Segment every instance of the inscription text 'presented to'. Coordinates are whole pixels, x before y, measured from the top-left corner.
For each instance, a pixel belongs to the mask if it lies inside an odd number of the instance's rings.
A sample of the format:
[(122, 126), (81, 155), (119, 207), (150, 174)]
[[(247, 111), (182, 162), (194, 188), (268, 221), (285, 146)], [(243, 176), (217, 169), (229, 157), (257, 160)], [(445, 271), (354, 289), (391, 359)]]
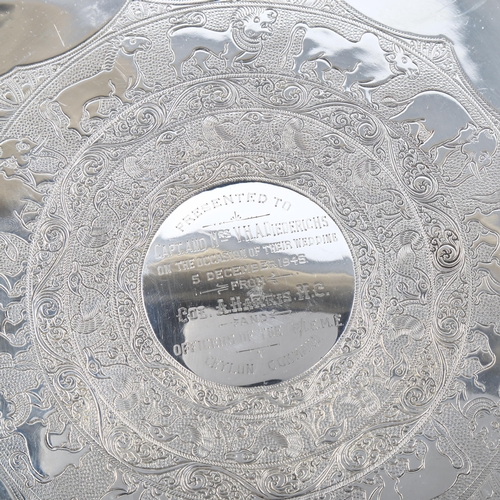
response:
[(346, 240), (334, 220), (314, 201), (288, 188), (260, 182), (242, 182), (205, 191), (190, 198), (173, 211), (160, 227), (151, 244), (143, 268), (143, 289), (146, 310), (153, 330), (169, 354), (178, 362), (205, 380), (240, 387), (273, 384), (295, 377), (313, 366), (331, 349), (344, 329), (350, 315), (354, 293), (354, 276), (352, 256)]

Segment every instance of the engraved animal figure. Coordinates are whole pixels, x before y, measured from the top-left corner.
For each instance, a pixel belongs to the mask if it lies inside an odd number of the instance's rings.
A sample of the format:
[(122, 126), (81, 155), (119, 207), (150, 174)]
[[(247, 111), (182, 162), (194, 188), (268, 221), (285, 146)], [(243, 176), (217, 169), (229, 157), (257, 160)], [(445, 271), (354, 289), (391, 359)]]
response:
[(26, 166), (29, 160), (29, 155), (31, 151), (37, 144), (32, 141), (28, 138), (23, 138), (19, 140), (15, 139), (8, 139), (0, 143), (0, 160), (14, 158), (20, 167)]
[[(500, 331), (496, 323), (484, 324), (476, 323), (471, 329), (469, 334), (476, 342), (469, 349), (464, 361), (474, 362), (474, 370), (469, 370), (469, 377), (462, 375), (463, 378), (472, 378), (475, 386), (479, 388), (482, 392), (495, 396), (500, 396), (500, 365), (497, 361), (500, 350)], [(496, 309), (492, 314), (496, 314)]]
[(266, 36), (271, 34), (271, 25), (276, 21), (277, 15), (275, 10), (267, 9), (242, 7), (236, 12), (235, 19), (225, 31), (217, 31), (201, 26), (190, 26), (182, 25), (171, 28), (169, 32), (170, 46), (173, 55), (172, 66), (175, 70), (178, 77), (182, 77), (182, 65), (192, 57), (196, 58), (196, 65), (202, 71), (211, 71), (205, 63), (211, 55), (224, 60), (227, 68), (234, 67), (237, 62), (249, 63), (254, 60), (260, 53), (262, 46), (262, 41)]
[(132, 179), (137, 180), (143, 178), (149, 178), (151, 172), (149, 163), (143, 158), (138, 158), (135, 156), (130, 156), (124, 159), (124, 170)]
[(31, 233), (27, 228), (21, 214), (27, 203), (31, 201), (41, 205), (43, 200), (43, 194), (35, 189), (22, 179), (16, 176), (7, 176), (4, 170), (0, 170), (0, 231), (12, 233), (28, 241)]
[(230, 121), (220, 121), (218, 117), (213, 115), (209, 115), (203, 120), (202, 129), (204, 139), (211, 145), (218, 148), (225, 143), (234, 145), (237, 144), (241, 144), (248, 124), (242, 120), (238, 123), (233, 123)]
[(301, 151), (310, 152), (317, 151), (324, 148), (324, 144), (320, 144), (317, 138), (312, 134), (304, 129), (304, 122), (301, 118), (293, 117), (284, 124), (282, 135), (285, 147), (289, 150), (293, 150), (297, 149)]
[(497, 395), (500, 378), (498, 377), (499, 371), (495, 353), (498, 353), (498, 346), (500, 338), (495, 329), (495, 324), (485, 325), (477, 323), (470, 330), (468, 337), (471, 340), (467, 342), (466, 348), (461, 365), (461, 378), (472, 381), (475, 387), (488, 394)]
[(483, 441), (484, 445), (491, 451), (497, 449), (500, 444), (500, 408), (497, 402), (487, 397), (478, 397), (468, 402), (461, 411), (470, 423), (469, 428), (471, 435), (474, 439)]
[(70, 449), (64, 444), (69, 442), (69, 426), (65, 427), (61, 433), (50, 432), (46, 420), (56, 409), (51, 406), (44, 407), (41, 392), (42, 386), (40, 385), (26, 393), (21, 393), (9, 398), (4, 394), (0, 392), (0, 439), (8, 437), (14, 434), (20, 434), (24, 439), (27, 453), (18, 452), (17, 461), (23, 460), (29, 468), (30, 472), (39, 482), (46, 483), (63, 473), (70, 464), (77, 468), (81, 458), (89, 452), (89, 447), (85, 446), (77, 450)]
[(103, 321), (104, 297), (100, 291), (85, 284), (80, 268), (78, 263), (74, 262), (71, 274), (68, 279), (68, 285), (71, 292), (77, 297), (79, 313), (72, 317), (71, 321), (71, 325), (78, 333), (87, 334), (93, 332), (102, 325)]
[(468, 157), (471, 164), (477, 169), (489, 165), (492, 155), (496, 149), (497, 142), (491, 131), (483, 130), (477, 135), (474, 134), (474, 123), (469, 113), (456, 99), (446, 93), (435, 91), (426, 91), (416, 95), (410, 100), (397, 103), (386, 103), (390, 106), (406, 104), (404, 110), (390, 118), (399, 123), (410, 123), (410, 133), (416, 140), (421, 126), (431, 134), (421, 146), (422, 150), (427, 153), (436, 148), (436, 157), (435, 162), (439, 165), (443, 165), (447, 157), (457, 146), (461, 146), (462, 152)]
[(24, 294), (20, 294), (14, 290), (10, 289), (4, 285), (5, 281), (0, 273), (0, 355), (5, 354), (9, 354), (14, 359), (17, 354), (27, 351), (30, 346), (30, 342), (25, 340), (23, 344), (19, 344), (16, 338), (18, 331), (22, 328), (25, 323), (26, 319), (24, 314), (11, 314), (12, 310), (15, 310), (21, 306), (21, 300)]
[(493, 210), (488, 214), (483, 214), (479, 208), (474, 213), (467, 216), (465, 221), (469, 226), (472, 221), (480, 224), (481, 229), (473, 245), (475, 252), (479, 255), (483, 255), (486, 251), (490, 257), (485, 257), (480, 260), (477, 266), (478, 273), (482, 276), (479, 291), (480, 294), (485, 293), (495, 295), (500, 294), (500, 209)]
[(201, 458), (205, 458), (210, 455), (214, 449), (216, 444), (213, 429), (207, 423), (201, 422), (194, 418), (190, 418), (186, 415), (176, 420), (168, 427), (148, 424), (150, 436), (162, 442), (168, 443), (176, 439), (180, 440), (191, 445), (193, 454)]
[[(376, 414), (380, 409), (380, 399), (369, 389), (370, 381), (372, 375), (367, 372), (361, 373), (357, 379), (353, 379), (349, 385), (336, 395), (333, 402), (332, 408), (335, 408), (337, 415), (332, 415), (334, 418), (334, 425), (328, 427), (316, 438), (316, 447), (324, 443), (335, 443), (348, 432), (350, 424), (361, 412), (371, 415)], [(343, 417), (339, 418), (340, 414)]]
[(25, 272), (23, 268), (19, 273), (13, 275), (0, 273), (0, 354), (7, 353), (13, 358), (19, 353), (28, 350), (30, 344), (28, 340), (21, 344), (18, 337), (24, 337), (24, 335), (17, 336), (18, 332), (22, 329), (26, 321), (26, 317), (22, 303), (25, 292), (24, 286), (19, 283)]
[(27, 351), (30, 345), (28, 342), (20, 346), (12, 344), (7, 337), (0, 333), (0, 354), (9, 354), (13, 360), (18, 353)]
[(86, 108), (91, 117), (98, 116), (99, 98), (114, 96), (118, 97), (123, 103), (130, 103), (134, 100), (127, 96), (128, 91), (135, 89), (149, 90), (142, 80), (140, 72), (135, 60), (136, 52), (143, 50), (149, 50), (151, 46), (150, 40), (146, 37), (130, 35), (125, 37), (120, 43), (114, 59), (111, 64), (107, 63), (101, 72), (77, 82), (60, 92), (55, 99), (59, 104), (63, 113), (69, 118), (68, 128), (77, 130), (82, 135), (88, 135), (81, 127), (80, 122)]
[(278, 429), (271, 426), (266, 426), (258, 432), (257, 437), (250, 447), (237, 450), (228, 451), (225, 456), (226, 460), (230, 460), (239, 463), (252, 463), (258, 460), (265, 450), (274, 453), (281, 450), (287, 458), (296, 458), (303, 450), (304, 444), (301, 435), (294, 429), (290, 427), (285, 427)]
[(111, 488), (98, 500), (141, 500), (141, 498), (146, 489), (143, 483), (136, 485), (132, 484), (130, 485), (125, 482), (124, 474), (117, 470), (115, 470), (115, 481)]
[(409, 229), (394, 236), (392, 245), (393, 253), (390, 261), (392, 270), (391, 277), (391, 282), (401, 290), (405, 298), (403, 300), (405, 304), (412, 303), (427, 304), (427, 294), (430, 287), (430, 283), (426, 273), (419, 267), (418, 262), (417, 252), (422, 249), (424, 245), (424, 241), (421, 235), (416, 231)]
[(358, 41), (352, 42), (336, 32), (330, 29), (322, 27), (310, 27), (304, 23), (297, 23), (293, 29), (284, 54), (288, 53), (297, 30), (305, 31), (300, 53), (294, 56), (294, 63), (293, 70), (298, 74), (303, 64), (312, 61), (315, 65), (315, 71), (319, 79), (324, 82), (324, 71), (333, 68), (345, 73), (344, 90), (349, 91), (356, 82), (364, 94), (367, 101), (371, 103), (371, 92), (376, 88), (402, 73), (412, 77), (418, 74), (418, 67), (397, 45), (393, 53), (385, 51), (380, 45), (378, 37), (372, 33), (364, 33)]
[(410, 359), (410, 353), (415, 344), (411, 340), (421, 340), (425, 330), (420, 320), (412, 316), (404, 315), (393, 317), (391, 328), (383, 338), (383, 347), (392, 360), (392, 364), (388, 367), (389, 371), (388, 383), (395, 384), (407, 373)]
[(107, 379), (110, 380), (112, 388), (117, 394), (112, 402), (120, 412), (129, 411), (135, 407), (139, 400), (139, 396), (134, 392), (135, 372), (131, 367), (123, 363), (118, 363), (105, 365), (101, 362), (96, 353), (92, 351), (88, 346), (83, 349), (86, 359), (87, 369), (91, 375), (97, 379), (103, 380)]
[(462, 138), (463, 143), (460, 142), (460, 137), (454, 144), (450, 144), (450, 146), (461, 145), (461, 150), (468, 158), (471, 169), (477, 177), (479, 174), (479, 170), (490, 165), (492, 161), (492, 154), (495, 152), (497, 144), (496, 138), (492, 130), (484, 129), (475, 137), (470, 135)]
[(107, 244), (116, 233), (119, 223), (119, 218), (109, 202), (110, 198), (114, 194), (113, 190), (114, 184), (111, 180), (110, 182), (96, 193), (93, 204), (97, 214), (88, 225), (82, 225), (77, 231), (77, 236), (78, 240), (83, 246), (91, 248), (98, 248)]

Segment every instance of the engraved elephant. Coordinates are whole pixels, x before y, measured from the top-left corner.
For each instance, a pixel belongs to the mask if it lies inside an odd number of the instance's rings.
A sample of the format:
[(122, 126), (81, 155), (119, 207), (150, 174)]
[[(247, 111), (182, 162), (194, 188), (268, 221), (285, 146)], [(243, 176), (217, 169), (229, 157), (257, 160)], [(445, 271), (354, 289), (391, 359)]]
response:
[(410, 133), (416, 140), (421, 126), (431, 134), (420, 147), (427, 154), (435, 148), (436, 152), (435, 164), (443, 165), (447, 157), (455, 148), (460, 147), (462, 151), (467, 157), (473, 168), (478, 169), (487, 165), (491, 162), (491, 157), (497, 146), (496, 137), (485, 128), (476, 135), (474, 131), (475, 124), (467, 110), (453, 97), (445, 93), (437, 91), (424, 91), (405, 101), (399, 102), (387, 102), (388, 106), (406, 105), (402, 111), (390, 118), (394, 121), (400, 123), (410, 123)]
[(62, 111), (69, 119), (68, 128), (77, 130), (82, 135), (88, 135), (81, 127), (81, 121), (86, 108), (91, 118), (99, 115), (98, 111), (99, 105), (98, 99), (112, 96), (116, 96), (124, 103), (129, 103), (134, 101), (126, 95), (129, 90), (136, 89), (148, 90), (149, 88), (142, 80), (141, 74), (135, 60), (136, 52), (151, 49), (151, 40), (143, 36), (128, 35), (122, 40), (117, 51), (114, 60), (106, 65), (103, 70), (94, 75), (79, 81), (64, 89), (55, 97), (55, 101), (59, 103)]
[(349, 91), (356, 82), (364, 94), (367, 101), (371, 103), (371, 92), (376, 88), (402, 73), (412, 77), (418, 74), (418, 67), (404, 51), (396, 46), (391, 54), (382, 48), (378, 37), (372, 33), (364, 33), (358, 41), (354, 42), (349, 40), (333, 30), (323, 27), (311, 27), (301, 22), (294, 26), (287, 45), (283, 53), (285, 55), (289, 52), (297, 31), (302, 29), (305, 33), (302, 42), (301, 51), (294, 58), (293, 70), (298, 73), (305, 62), (313, 62), (315, 66), (315, 71), (318, 78), (324, 82), (324, 71), (334, 68), (345, 73), (344, 89)]

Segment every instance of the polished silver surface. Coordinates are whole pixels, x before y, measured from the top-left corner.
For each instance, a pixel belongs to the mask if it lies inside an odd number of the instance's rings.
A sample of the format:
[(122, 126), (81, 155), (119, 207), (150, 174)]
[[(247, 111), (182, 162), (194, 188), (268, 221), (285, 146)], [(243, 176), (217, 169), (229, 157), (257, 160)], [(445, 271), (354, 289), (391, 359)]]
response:
[[(42, 63), (15, 69), (0, 79), (0, 496), (10, 499), (307, 499), (311, 500), (494, 499), (500, 490), (500, 386), (498, 378), (500, 287), (500, 116), (476, 92), (458, 63), (450, 40), (401, 32), (373, 21), (341, 1), (181, 2), (131, 2), (95, 36), (72, 51)], [(443, 4), (443, 13), (456, 12), (454, 4)]]
[(1, 0), (0, 5), (0, 36), (1, 40), (0, 63), (0, 74), (5, 73), (17, 66), (43, 61), (63, 53), (77, 46), (99, 30), (124, 6), (124, 0), (93, 0), (89, 2), (72, 2), (64, 0)]
[(345, 0), (353, 7), (368, 17), (392, 28), (422, 35), (447, 37), (453, 43), (453, 48), (464, 71), (479, 92), (493, 105), (498, 109), (500, 108), (500, 66), (498, 62), (497, 51), (500, 41), (498, 30), (500, 22), (500, 4), (495, 0), (376, 0)]
[(250, 182), (232, 184), (195, 195), (180, 206), (165, 220), (152, 242), (144, 263), (143, 278), (144, 299), (150, 322), (161, 343), (174, 359), (202, 378), (223, 384), (242, 386), (277, 383), (294, 377), (312, 367), (329, 351), (343, 330), (350, 314), (354, 293), (353, 263), (349, 248), (339, 228), (328, 214), (310, 199), (289, 189), (270, 184)]
[[(395, 29), (427, 36), (446, 36), (450, 41), (463, 69), (478, 91), (498, 109), (500, 105), (500, 65), (496, 63), (497, 48), (500, 42), (497, 28), (500, 23), (500, 5), (494, 0), (385, 0), (346, 0), (350, 5), (369, 18)], [(16, 65), (39, 61), (64, 53), (93, 34), (106, 23), (126, 4), (126, 0), (96, 0), (70, 3), (59, 0), (18, 0), (1, 2), (0, 7), (0, 35), (2, 42), (0, 73), (8, 71)], [(189, 0), (179, 3), (189, 4)]]

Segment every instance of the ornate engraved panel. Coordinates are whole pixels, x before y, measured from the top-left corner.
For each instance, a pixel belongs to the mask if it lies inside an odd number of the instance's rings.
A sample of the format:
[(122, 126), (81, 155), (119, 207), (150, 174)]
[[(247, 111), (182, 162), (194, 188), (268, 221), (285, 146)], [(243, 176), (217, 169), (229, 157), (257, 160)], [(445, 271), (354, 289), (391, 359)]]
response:
[[(25, 82), (38, 82), (8, 101), (0, 99), (0, 380), (0, 494), (10, 498), (99, 499), (263, 499), (488, 498), (497, 493), (500, 412), (497, 353), (500, 335), (500, 188), (497, 115), (477, 96), (461, 72), (448, 41), (400, 34), (360, 17), (339, 1), (298, 2), (132, 3), (94, 39), (66, 55), (8, 74), (0, 83), (4, 97)], [(236, 366), (238, 352), (227, 349), (238, 335), (255, 333), (261, 340), (280, 337), (267, 359), (257, 347)], [(265, 213), (250, 205), (244, 210), (245, 220), (264, 218), (246, 226), (231, 196), (239, 194), (257, 204), (274, 196), (275, 204)], [(170, 220), (179, 226), (197, 221), (197, 239), (176, 240)], [(206, 253), (200, 241), (226, 244), (221, 251)], [(255, 378), (251, 355), (265, 359)], [(223, 329), (211, 315), (229, 317)], [(293, 218), (278, 214), (293, 205)], [(224, 360), (213, 357), (224, 346)]]

